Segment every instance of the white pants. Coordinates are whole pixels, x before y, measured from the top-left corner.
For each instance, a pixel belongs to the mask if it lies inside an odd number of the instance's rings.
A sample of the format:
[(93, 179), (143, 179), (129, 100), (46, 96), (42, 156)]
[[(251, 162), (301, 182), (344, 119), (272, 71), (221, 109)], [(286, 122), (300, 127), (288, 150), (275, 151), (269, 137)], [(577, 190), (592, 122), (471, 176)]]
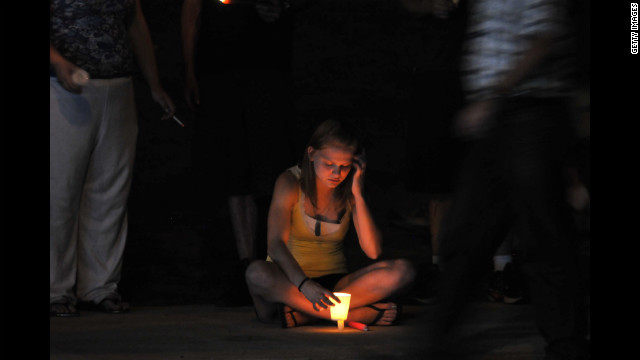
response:
[(117, 291), (127, 233), (127, 219), (126, 210), (132, 175), (138, 129), (132, 78), (100, 79), (91, 80), (83, 89), (81, 94), (71, 94), (61, 86), (55, 77), (50, 77), (50, 303), (65, 300), (75, 304), (77, 300), (98, 302)]

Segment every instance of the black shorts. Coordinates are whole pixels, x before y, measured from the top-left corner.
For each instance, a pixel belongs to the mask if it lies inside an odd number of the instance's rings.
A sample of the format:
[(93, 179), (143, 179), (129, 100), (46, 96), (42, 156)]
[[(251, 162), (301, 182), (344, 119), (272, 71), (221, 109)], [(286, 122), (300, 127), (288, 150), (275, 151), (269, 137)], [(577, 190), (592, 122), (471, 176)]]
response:
[(334, 292), (336, 284), (344, 277), (348, 274), (329, 274), (327, 275), (322, 276), (315, 278), (310, 278), (314, 281), (318, 283), (327, 289)]

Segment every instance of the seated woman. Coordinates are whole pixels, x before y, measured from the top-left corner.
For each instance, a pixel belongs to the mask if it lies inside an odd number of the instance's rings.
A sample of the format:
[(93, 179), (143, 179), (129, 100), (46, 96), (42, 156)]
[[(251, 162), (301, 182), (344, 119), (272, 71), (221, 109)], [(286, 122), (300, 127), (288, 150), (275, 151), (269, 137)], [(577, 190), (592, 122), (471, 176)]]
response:
[(362, 249), (369, 258), (377, 259), (382, 253), (382, 238), (363, 196), (364, 175), (366, 166), (363, 152), (354, 131), (347, 125), (338, 121), (329, 120), (322, 123), (312, 135), (301, 164), (287, 170), (277, 178), (268, 217), (268, 259), (253, 261), (246, 270), (246, 279), (259, 320), (269, 322), (276, 320), (279, 313), (283, 328), (310, 323), (319, 319), (330, 320), (329, 307), (339, 300), (332, 292), (347, 292), (352, 294), (348, 319), (370, 325), (392, 325), (398, 314), (397, 305), (387, 300), (410, 285), (415, 275), (414, 269), (408, 261), (400, 259), (380, 261), (348, 274), (342, 243), (352, 220)]

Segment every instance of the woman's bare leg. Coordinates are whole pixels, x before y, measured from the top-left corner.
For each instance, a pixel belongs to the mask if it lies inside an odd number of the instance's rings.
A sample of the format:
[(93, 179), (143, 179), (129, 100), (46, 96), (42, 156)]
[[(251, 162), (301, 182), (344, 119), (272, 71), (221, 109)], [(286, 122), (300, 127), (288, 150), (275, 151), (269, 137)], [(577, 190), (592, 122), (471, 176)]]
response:
[[(390, 324), (397, 315), (397, 311), (392, 303), (379, 302), (397, 293), (410, 284), (415, 274), (412, 266), (406, 260), (388, 260), (373, 264), (346, 276), (339, 281), (334, 291), (344, 291), (352, 294), (350, 306), (349, 320), (362, 322), (370, 324), (378, 316), (379, 311), (365, 306), (373, 304), (377, 307), (384, 310), (383, 316), (379, 319), (378, 324)], [(308, 300), (288, 279), (279, 267), (273, 263), (259, 260), (252, 263), (247, 270), (246, 275), (247, 282), (254, 304), (258, 318), (262, 321), (271, 322), (277, 319), (277, 303), (282, 303), (302, 314), (321, 319), (330, 320), (330, 310), (316, 311)], [(296, 322), (306, 322), (308, 318), (297, 316)]]
[(330, 320), (330, 313), (328, 309), (326, 310), (317, 311), (313, 308), (312, 304), (289, 280), (279, 267), (275, 263), (259, 260), (251, 263), (247, 269), (246, 274), (246, 278), (249, 291), (252, 297), (258, 318), (262, 321), (270, 322), (276, 320), (277, 312), (277, 304), (282, 303), (296, 310), (317, 318)]
[(399, 293), (410, 285), (415, 276), (415, 271), (412, 265), (406, 260), (399, 259), (381, 261), (368, 266), (344, 277), (337, 283), (335, 291), (344, 291), (352, 294), (348, 320), (370, 324), (379, 316), (379, 311), (367, 306), (372, 305), (383, 310), (382, 317), (375, 322), (379, 325), (390, 325), (398, 314), (396, 304), (382, 301)]

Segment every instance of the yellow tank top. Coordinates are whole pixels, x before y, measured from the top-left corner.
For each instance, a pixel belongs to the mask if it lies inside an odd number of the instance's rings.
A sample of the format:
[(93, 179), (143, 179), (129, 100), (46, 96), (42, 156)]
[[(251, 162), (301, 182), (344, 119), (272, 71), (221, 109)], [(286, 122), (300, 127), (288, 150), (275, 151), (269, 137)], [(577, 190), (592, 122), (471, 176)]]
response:
[[(315, 235), (315, 231), (305, 222), (305, 217), (310, 217), (304, 211), (304, 194), (300, 188), (298, 199), (292, 210), (290, 235), (287, 246), (307, 276), (313, 278), (336, 273), (347, 273), (346, 258), (344, 254), (344, 239), (348, 231), (351, 215), (351, 209), (348, 204), (339, 224), (335, 224), (321, 221), (321, 232), (319, 236)], [(298, 176), (297, 169), (290, 169), (293, 174)], [(273, 261), (268, 256), (267, 261)]]

